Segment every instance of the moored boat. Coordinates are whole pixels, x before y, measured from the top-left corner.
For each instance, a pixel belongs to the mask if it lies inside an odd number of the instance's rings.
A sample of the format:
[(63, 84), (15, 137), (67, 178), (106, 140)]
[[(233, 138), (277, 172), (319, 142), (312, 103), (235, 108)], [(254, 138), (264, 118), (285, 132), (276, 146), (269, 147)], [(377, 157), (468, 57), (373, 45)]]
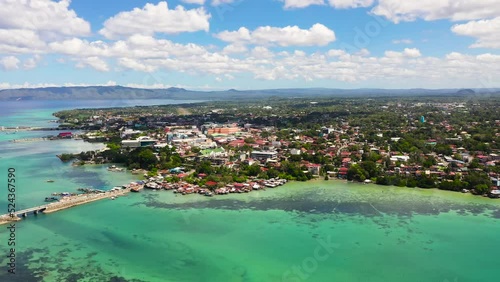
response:
[(268, 181), (270, 182), (265, 182), (265, 186), (270, 188), (274, 188), (278, 185), (274, 182)]
[(57, 201), (60, 200), (56, 197), (46, 197), (45, 200), (47, 202)]
[(500, 190), (493, 190), (487, 195), (491, 198), (496, 198), (494, 199), (500, 198)]

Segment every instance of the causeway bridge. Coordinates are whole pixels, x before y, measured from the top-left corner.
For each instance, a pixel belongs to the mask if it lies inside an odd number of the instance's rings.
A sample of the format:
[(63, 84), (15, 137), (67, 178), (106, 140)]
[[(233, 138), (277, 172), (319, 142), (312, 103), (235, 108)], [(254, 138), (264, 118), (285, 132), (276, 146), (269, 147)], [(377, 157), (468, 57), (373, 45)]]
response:
[(125, 189), (108, 191), (103, 193), (95, 194), (81, 194), (73, 196), (65, 197), (61, 201), (48, 204), (25, 209), (17, 211), (13, 213), (15, 216), (11, 218), (10, 214), (6, 214), (0, 215), (0, 225), (9, 223), (23, 219), (21, 218), (26, 218), (30, 214), (36, 215), (40, 213), (50, 213), (69, 208), (103, 199), (115, 197), (127, 194), (131, 191), (130, 187)]
[(46, 210), (47, 209), (47, 205), (41, 205), (43, 206), (39, 206), (26, 209), (18, 211), (17, 210), (14, 214), (17, 216), (20, 216), (25, 217), (29, 215), (27, 214), (34, 213), (32, 214), (37, 214)]
[(41, 205), (43, 206), (39, 206), (21, 210), (12, 213), (13, 216), (11, 218), (11, 214), (6, 214), (0, 215), (0, 225), (9, 223), (10, 222), (18, 221), (28, 216), (28, 214), (32, 214), (36, 215), (43, 212), (47, 210), (47, 205)]

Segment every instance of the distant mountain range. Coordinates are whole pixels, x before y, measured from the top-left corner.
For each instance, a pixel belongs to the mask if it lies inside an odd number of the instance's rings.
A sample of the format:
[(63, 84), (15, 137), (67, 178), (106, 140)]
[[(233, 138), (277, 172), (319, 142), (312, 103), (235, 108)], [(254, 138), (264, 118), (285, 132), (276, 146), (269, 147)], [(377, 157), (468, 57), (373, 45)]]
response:
[(323, 97), (327, 96), (336, 97), (353, 97), (402, 96), (408, 96), (451, 95), (458, 95), (463, 96), (481, 94), (481, 93), (496, 94), (500, 93), (500, 89), (441, 89), (437, 90), (421, 89), (335, 89), (321, 88), (287, 89), (249, 90), (238, 90), (232, 89), (224, 91), (194, 91), (181, 88), (153, 89), (142, 89), (117, 86), (91, 86), (87, 87), (57, 87), (25, 89), (12, 89), (0, 90), (0, 100), (89, 100), (112, 99), (163, 99), (186, 100), (220, 100), (243, 99), (255, 99), (275, 97), (287, 97), (291, 98), (306, 97)]

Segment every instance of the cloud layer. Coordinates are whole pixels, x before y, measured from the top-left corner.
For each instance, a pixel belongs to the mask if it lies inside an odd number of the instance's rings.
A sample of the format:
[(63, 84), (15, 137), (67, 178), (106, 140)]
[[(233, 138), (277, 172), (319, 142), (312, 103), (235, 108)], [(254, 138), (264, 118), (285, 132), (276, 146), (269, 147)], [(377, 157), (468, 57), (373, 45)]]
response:
[[(405, 45), (389, 45), (372, 55), (369, 50), (341, 50), (342, 43), (348, 43), (350, 39), (338, 38), (341, 33), (335, 31), (331, 22), (314, 21), (306, 25), (284, 25), (239, 26), (229, 29), (227, 25), (214, 31), (210, 24), (213, 19), (210, 12), (226, 4), (237, 5), (235, 0), (183, 0), (188, 8), (181, 5), (172, 8), (164, 1), (120, 12), (102, 22), (102, 28), (92, 29), (91, 24), (71, 9), (69, 0), (54, 1), (48, 0), (0, 0), (0, 71), (14, 73), (43, 66), (45, 57), (56, 57), (51, 64), (61, 61), (78, 69), (96, 70), (101, 73), (118, 73), (129, 70), (141, 73), (167, 72), (200, 77), (211, 77), (216, 83), (241, 78), (268, 81), (330, 81), (357, 84), (364, 82), (384, 83), (388, 87), (406, 82), (410, 85), (429, 87), (462, 83), (479, 87), (492, 87), (496, 82), (487, 75), (500, 76), (500, 55), (493, 54), (491, 49), (500, 48), (500, 9), (497, 0), (472, 1), (460, 0), (423, 0), (418, 2), (393, 0), (282, 0), (283, 13), (294, 13), (299, 9), (320, 5), (330, 10), (365, 8), (366, 13), (384, 17), (395, 23), (423, 20), (427, 21), (442, 20), (449, 22), (450, 34), (469, 37), (475, 41), (470, 48), (489, 48), (475, 56), (450, 50), (444, 55), (426, 54), (425, 49), (416, 47), (417, 38), (389, 38), (388, 43)], [(179, 33), (199, 34), (211, 39), (210, 43), (190, 43), (176, 40)]]

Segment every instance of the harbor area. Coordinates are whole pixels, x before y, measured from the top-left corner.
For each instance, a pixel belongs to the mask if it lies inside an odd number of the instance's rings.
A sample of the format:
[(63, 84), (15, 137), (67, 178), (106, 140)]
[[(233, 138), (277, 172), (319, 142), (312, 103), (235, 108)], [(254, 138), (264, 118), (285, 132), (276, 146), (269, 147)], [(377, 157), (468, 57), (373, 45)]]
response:
[(46, 198), (46, 201), (50, 200), (54, 200), (54, 202), (39, 206), (17, 211), (11, 214), (4, 214), (0, 216), (0, 225), (10, 223), (21, 220), (24, 218), (42, 213), (48, 214), (69, 208), (85, 204), (104, 199), (109, 199), (113, 200), (125, 195), (132, 191), (139, 191), (144, 187), (140, 184), (135, 182), (130, 183), (130, 184), (119, 187), (115, 187), (108, 191), (105, 191), (87, 188), (81, 188), (89, 190), (79, 190), (85, 193), (79, 194), (73, 194), (65, 192), (61, 193), (53, 193), (53, 196)]

